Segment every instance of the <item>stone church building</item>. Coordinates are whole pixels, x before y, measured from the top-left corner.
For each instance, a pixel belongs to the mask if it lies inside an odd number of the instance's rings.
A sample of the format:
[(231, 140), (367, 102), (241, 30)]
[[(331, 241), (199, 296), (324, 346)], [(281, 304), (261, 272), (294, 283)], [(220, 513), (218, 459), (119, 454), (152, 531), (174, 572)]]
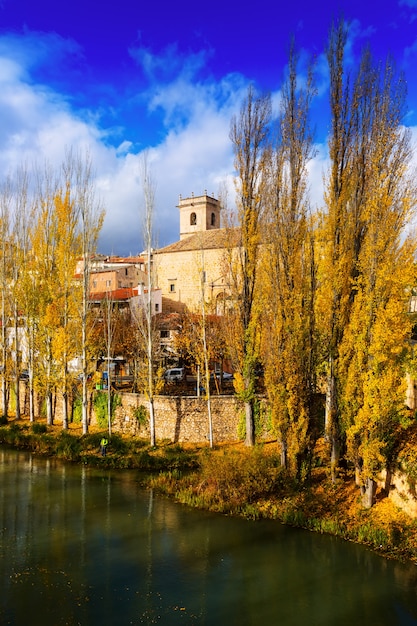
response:
[(222, 314), (227, 302), (229, 291), (229, 265), (228, 260), (232, 247), (232, 238), (237, 233), (233, 229), (221, 228), (221, 206), (219, 200), (206, 194), (184, 198), (180, 197), (178, 208), (180, 215), (180, 240), (156, 251), (153, 256), (156, 272), (156, 281), (162, 292), (162, 310), (166, 313), (181, 312), (187, 309), (192, 312), (200, 312), (202, 293), (212, 312)]

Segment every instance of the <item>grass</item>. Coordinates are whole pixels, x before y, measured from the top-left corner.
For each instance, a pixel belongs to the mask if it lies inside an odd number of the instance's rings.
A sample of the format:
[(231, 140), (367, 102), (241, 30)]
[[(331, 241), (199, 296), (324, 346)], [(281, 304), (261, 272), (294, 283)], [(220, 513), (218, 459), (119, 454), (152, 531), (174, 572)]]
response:
[(69, 430), (62, 430), (61, 426), (47, 426), (45, 422), (39, 421), (32, 423), (24, 419), (18, 421), (10, 419), (6, 424), (0, 425), (0, 442), (18, 448), (26, 449), (40, 455), (51, 456), (67, 461), (81, 463), (85, 465), (96, 466), (118, 469), (136, 469), (148, 472), (170, 471), (178, 468), (189, 469), (197, 466), (194, 453), (177, 444), (166, 444), (162, 446), (152, 447), (143, 439), (123, 437), (115, 433), (110, 437), (106, 456), (102, 457), (100, 453), (100, 441), (104, 434), (108, 438), (107, 430), (93, 430), (84, 436), (79, 423), (71, 424)]
[(266, 518), (321, 533), (326, 533), (359, 543), (365, 544), (386, 557), (417, 562), (417, 522), (395, 506), (391, 500), (378, 493), (377, 502), (369, 511), (362, 508), (359, 489), (355, 486), (353, 472), (346, 470), (340, 473), (336, 484), (331, 483), (326, 466), (318, 462), (314, 464), (309, 482), (298, 483), (289, 477), (279, 465), (278, 451), (274, 443), (249, 449), (242, 444), (219, 445), (212, 449), (205, 446), (191, 446), (165, 441), (152, 448), (146, 440), (126, 437), (116, 434), (111, 436), (106, 457), (99, 455), (99, 442), (106, 430), (97, 430), (83, 436), (80, 425), (72, 424), (68, 431), (62, 431), (61, 427), (48, 427), (43, 423), (31, 424), (25, 420), (9, 420), (7, 424), (0, 425), (0, 442), (19, 448), (25, 448), (39, 454), (53, 456), (67, 461), (108, 468), (139, 470), (141, 483), (190, 506), (254, 520)]

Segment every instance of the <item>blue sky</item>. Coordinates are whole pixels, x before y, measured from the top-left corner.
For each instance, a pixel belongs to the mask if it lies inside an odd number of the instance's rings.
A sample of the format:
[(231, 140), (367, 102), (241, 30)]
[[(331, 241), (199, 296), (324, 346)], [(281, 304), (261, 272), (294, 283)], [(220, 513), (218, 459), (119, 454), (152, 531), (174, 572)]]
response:
[(329, 125), (326, 65), (323, 54), (331, 21), (342, 15), (352, 23), (350, 49), (352, 62), (367, 43), (378, 60), (390, 53), (407, 76), (409, 92), (406, 124), (417, 130), (417, 0), (384, 0), (378, 4), (360, 0), (278, 2), (274, 0), (259, 0), (252, 4), (214, 0), (208, 3), (120, 0), (116, 3), (99, 3), (92, 0), (36, 0), (0, 0), (0, 170), (3, 175), (14, 171), (18, 164), (40, 162), (60, 163), (68, 146), (90, 150), (97, 176), (97, 188), (107, 211), (100, 242), (100, 252), (127, 255), (142, 250), (140, 210), (142, 203), (139, 175), (140, 156), (146, 149), (156, 185), (155, 232), (158, 247), (178, 240), (179, 222), (177, 206), (179, 195), (217, 194), (221, 186), (228, 186), (233, 204), (233, 156), (229, 138), (230, 117), (238, 111), (249, 82), (278, 96), (287, 59), (290, 39), (293, 35), (303, 58), (316, 57), (318, 94), (314, 107), (318, 156), (310, 168), (312, 205), (320, 204), (322, 178), (327, 166), (326, 133)]

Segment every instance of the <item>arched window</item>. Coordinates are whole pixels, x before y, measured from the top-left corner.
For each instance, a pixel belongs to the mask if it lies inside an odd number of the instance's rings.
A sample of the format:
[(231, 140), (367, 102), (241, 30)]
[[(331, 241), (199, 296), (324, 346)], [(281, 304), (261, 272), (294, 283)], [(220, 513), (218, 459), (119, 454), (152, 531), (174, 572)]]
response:
[(195, 212), (192, 212), (190, 216), (190, 225), (196, 225), (197, 223), (197, 217)]
[(216, 216), (214, 212), (212, 212), (211, 215), (211, 226), (215, 226), (216, 222)]

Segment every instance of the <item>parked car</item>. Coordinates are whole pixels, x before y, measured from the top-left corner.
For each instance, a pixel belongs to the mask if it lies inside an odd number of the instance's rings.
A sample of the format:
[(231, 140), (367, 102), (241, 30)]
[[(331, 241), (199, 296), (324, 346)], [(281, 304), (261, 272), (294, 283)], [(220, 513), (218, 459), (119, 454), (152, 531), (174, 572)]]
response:
[(29, 371), (26, 369), (25, 369), (21, 371), (20, 376), (20, 380), (24, 381), (28, 381), (29, 379)]
[[(227, 381), (229, 381), (233, 379), (233, 374), (223, 371), (222, 374), (222, 380)], [(216, 372), (216, 374), (215, 374), (217, 379), (220, 380), (220, 372)]]
[(185, 372), (184, 368), (170, 368), (165, 371), (164, 376), (164, 380), (167, 382), (173, 382), (182, 381), (184, 378)]

